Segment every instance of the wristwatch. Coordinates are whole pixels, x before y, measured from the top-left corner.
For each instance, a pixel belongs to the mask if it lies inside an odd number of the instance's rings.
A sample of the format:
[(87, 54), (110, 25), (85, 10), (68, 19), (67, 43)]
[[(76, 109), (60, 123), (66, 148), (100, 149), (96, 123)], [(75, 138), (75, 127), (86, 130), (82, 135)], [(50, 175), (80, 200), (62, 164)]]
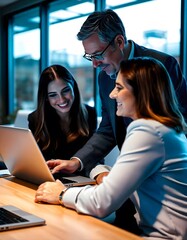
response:
[(59, 196), (59, 203), (63, 206), (64, 206), (63, 199), (63, 197), (64, 193), (72, 186), (68, 186), (66, 187), (62, 190), (62, 191)]

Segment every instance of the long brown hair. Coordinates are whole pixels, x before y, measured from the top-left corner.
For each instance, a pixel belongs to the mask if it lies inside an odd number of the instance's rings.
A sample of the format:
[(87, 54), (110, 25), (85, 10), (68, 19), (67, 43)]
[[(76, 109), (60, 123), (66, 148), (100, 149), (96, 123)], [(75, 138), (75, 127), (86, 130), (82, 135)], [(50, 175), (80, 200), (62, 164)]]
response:
[(132, 86), (137, 105), (137, 114), (138, 118), (143, 118), (152, 119), (156, 120), (169, 127), (174, 128), (178, 132), (182, 132), (182, 131), (186, 133), (187, 127), (179, 105), (177, 99), (174, 88), (169, 75), (167, 71), (161, 62), (153, 58), (142, 57), (138, 57), (133, 59), (121, 62), (120, 68), (120, 72), (127, 82), (128, 84)]
[(35, 128), (34, 136), (37, 142), (41, 142), (40, 143), (42, 150), (46, 150), (52, 142), (53, 146), (54, 144), (54, 148), (58, 148), (58, 137), (60, 125), (59, 123), (60, 121), (59, 117), (54, 109), (50, 105), (48, 101), (48, 84), (54, 80), (59, 79), (69, 83), (73, 89), (75, 98), (72, 106), (70, 110), (70, 117), (69, 130), (66, 137), (67, 141), (69, 142), (73, 140), (79, 136), (89, 136), (89, 128), (87, 118), (88, 116), (87, 111), (84, 105), (81, 101), (81, 98), (77, 83), (69, 71), (64, 67), (60, 65), (52, 65), (43, 70), (39, 79), (38, 94), (37, 108), (33, 115), (36, 123)]

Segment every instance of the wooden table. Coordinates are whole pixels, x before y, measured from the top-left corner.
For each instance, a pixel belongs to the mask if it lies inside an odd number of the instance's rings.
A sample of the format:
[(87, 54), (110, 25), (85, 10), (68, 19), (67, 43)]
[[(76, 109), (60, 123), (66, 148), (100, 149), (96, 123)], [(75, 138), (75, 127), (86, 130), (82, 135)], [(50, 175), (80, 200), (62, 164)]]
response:
[(35, 193), (37, 186), (23, 181), (13, 177), (9, 177), (5, 178), (0, 178), (0, 205), (14, 205), (24, 210), (32, 213), (46, 220), (46, 225), (42, 226), (32, 227), (14, 230), (5, 231), (0, 233), (0, 240), (75, 240), (138, 240), (142, 239), (132, 234), (103, 221), (93, 217), (79, 214), (73, 210), (68, 209), (63, 207), (59, 205), (41, 204), (35, 203), (34, 200)]

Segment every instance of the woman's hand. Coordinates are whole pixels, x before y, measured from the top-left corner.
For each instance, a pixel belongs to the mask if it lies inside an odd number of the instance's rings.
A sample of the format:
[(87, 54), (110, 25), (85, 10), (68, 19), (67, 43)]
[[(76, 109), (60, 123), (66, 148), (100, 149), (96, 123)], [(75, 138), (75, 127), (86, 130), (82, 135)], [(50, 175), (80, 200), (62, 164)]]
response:
[(46, 202), (52, 204), (59, 204), (59, 196), (62, 191), (65, 187), (59, 180), (56, 180), (56, 182), (46, 182), (40, 185), (37, 190), (35, 196), (35, 201), (36, 203), (41, 202)]
[(47, 161), (47, 164), (50, 169), (52, 173), (53, 174), (57, 172), (72, 173), (73, 173), (80, 168), (80, 161), (78, 159), (74, 158), (70, 159), (72, 160), (59, 160), (61, 159), (51, 160)]
[(96, 177), (96, 182), (97, 184), (101, 184), (103, 182), (103, 178), (109, 174), (109, 172), (105, 172), (98, 174)]

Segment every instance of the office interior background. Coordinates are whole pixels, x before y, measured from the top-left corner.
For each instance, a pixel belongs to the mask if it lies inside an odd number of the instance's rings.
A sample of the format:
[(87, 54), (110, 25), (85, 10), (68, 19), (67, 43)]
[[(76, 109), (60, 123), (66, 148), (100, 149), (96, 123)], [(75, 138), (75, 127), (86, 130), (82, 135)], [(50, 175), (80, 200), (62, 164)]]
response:
[(84, 50), (81, 42), (77, 40), (76, 36), (82, 24), (90, 13), (96, 10), (113, 9), (121, 18), (125, 26), (127, 38), (133, 40), (140, 45), (162, 51), (174, 56), (178, 60), (186, 79), (187, 77), (187, 0), (52, 0), (16, 0), (7, 5), (0, 6), (0, 124), (13, 123), (16, 114), (19, 109), (34, 110), (36, 106), (38, 85), (39, 77), (42, 70), (46, 67), (52, 64), (60, 64), (68, 68), (77, 81), (81, 92), (83, 101), (90, 105), (95, 106), (99, 116), (101, 107), (98, 91), (97, 78), (99, 69), (93, 69), (92, 63), (83, 58)]

